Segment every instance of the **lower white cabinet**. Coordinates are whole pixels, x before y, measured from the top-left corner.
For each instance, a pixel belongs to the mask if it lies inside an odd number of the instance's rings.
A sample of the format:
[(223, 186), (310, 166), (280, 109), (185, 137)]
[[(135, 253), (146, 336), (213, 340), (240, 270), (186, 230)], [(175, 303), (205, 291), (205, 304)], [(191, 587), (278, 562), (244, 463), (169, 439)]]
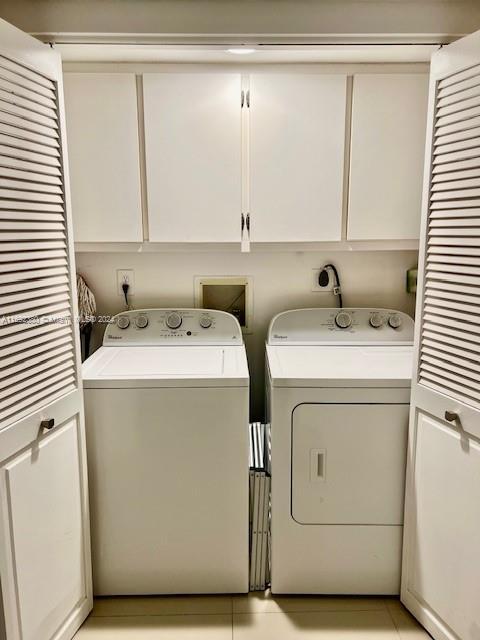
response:
[(149, 240), (155, 242), (239, 242), (241, 235), (241, 77), (239, 73), (148, 73), (143, 76), (145, 128), (146, 173), (149, 229)]
[(141, 242), (143, 238), (142, 221), (136, 79), (133, 73), (68, 73), (64, 74), (65, 105), (69, 153), (69, 160), (74, 238), (76, 242)]
[(290, 242), (333, 241), (341, 239), (345, 141), (346, 75), (263, 73), (253, 73), (250, 77), (249, 137), (250, 141), (249, 165), (251, 240), (255, 242)]
[(480, 525), (480, 444), (465, 431), (460, 430), (433, 416), (417, 409), (410, 433), (410, 492), (407, 497), (406, 519), (410, 522), (406, 532), (402, 600), (417, 613), (421, 622), (433, 632), (434, 611), (448, 630), (448, 634), (433, 637), (458, 638), (474, 640), (478, 637), (480, 615), (479, 603), (480, 593), (480, 546), (478, 540)]
[(354, 76), (353, 89), (350, 176), (349, 185), (348, 228), (347, 240), (406, 240), (419, 238), (425, 147), (428, 89), (428, 74), (359, 74)]
[[(85, 527), (86, 492), (84, 466), (83, 435), (78, 414), (51, 432), (46, 433), (18, 452), (0, 461), (0, 564), (3, 598), (6, 617), (6, 630), (1, 629), (4, 620), (0, 620), (0, 637), (16, 640), (36, 640), (50, 638), (57, 640), (70, 637), (91, 607), (90, 562), (88, 532)], [(9, 434), (5, 433), (0, 440), (4, 447), (3, 454), (8, 448)]]

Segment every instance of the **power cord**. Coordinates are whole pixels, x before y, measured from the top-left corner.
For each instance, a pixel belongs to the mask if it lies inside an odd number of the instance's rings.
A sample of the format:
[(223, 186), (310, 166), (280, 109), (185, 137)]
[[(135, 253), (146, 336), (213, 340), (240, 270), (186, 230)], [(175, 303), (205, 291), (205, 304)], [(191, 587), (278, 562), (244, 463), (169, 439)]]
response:
[(333, 291), (334, 295), (338, 296), (338, 301), (340, 309), (343, 307), (343, 303), (341, 291), (340, 280), (338, 272), (335, 266), (331, 263), (324, 265), (320, 271), (318, 278), (318, 282), (319, 286), (324, 287), (328, 286), (330, 279), (330, 275), (329, 270), (333, 273), (334, 278), (334, 282)]
[(129, 282), (123, 282), (122, 285), (122, 290), (124, 295), (126, 307), (129, 308), (128, 293), (130, 286), (128, 283)]

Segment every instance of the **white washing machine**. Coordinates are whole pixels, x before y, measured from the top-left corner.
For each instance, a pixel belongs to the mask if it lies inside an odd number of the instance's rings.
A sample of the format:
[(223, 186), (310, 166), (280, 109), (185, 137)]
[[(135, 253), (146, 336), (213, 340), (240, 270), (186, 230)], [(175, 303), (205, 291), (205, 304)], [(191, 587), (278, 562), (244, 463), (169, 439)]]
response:
[(225, 593), (248, 592), (249, 374), (240, 326), (233, 316), (224, 312), (195, 309), (171, 310), (151, 309), (120, 313), (106, 329), (102, 347), (85, 362), (83, 368), (91, 513), (94, 590), (97, 595), (140, 594)]
[(289, 311), (277, 315), (270, 324), (267, 345), (267, 405), (272, 437), (272, 589), (273, 593), (322, 594), (399, 594), (405, 474), (410, 388), (413, 356), (414, 321), (405, 314), (389, 309), (354, 309), (309, 309)]

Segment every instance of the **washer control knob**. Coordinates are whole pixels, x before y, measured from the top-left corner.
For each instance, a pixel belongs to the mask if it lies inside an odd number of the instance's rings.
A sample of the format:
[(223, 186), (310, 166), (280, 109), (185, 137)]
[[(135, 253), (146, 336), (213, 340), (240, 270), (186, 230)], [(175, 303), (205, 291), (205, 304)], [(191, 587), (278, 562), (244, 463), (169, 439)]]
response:
[(118, 327), (119, 328), (123, 330), (128, 328), (130, 324), (130, 319), (127, 315), (122, 315), (117, 318), (116, 323)]
[(202, 316), (199, 321), (200, 326), (204, 329), (207, 329), (211, 327), (212, 325), (212, 319), (208, 316)]
[(383, 326), (384, 324), (384, 320), (381, 314), (377, 312), (373, 312), (370, 316), (369, 322), (371, 326), (372, 327), (377, 329)]
[(336, 315), (335, 319), (335, 323), (339, 328), (344, 329), (348, 328), (350, 327), (352, 323), (352, 318), (351, 316), (348, 312), (342, 311)]
[(166, 320), (166, 324), (168, 328), (173, 329), (177, 329), (181, 326), (182, 322), (182, 318), (180, 314), (176, 312), (172, 312), (167, 316)]
[(136, 318), (135, 323), (137, 327), (137, 328), (142, 329), (147, 327), (148, 323), (148, 317), (145, 315), (140, 315)]
[(396, 329), (400, 328), (402, 324), (402, 319), (400, 315), (396, 313), (389, 316), (388, 323), (391, 328)]

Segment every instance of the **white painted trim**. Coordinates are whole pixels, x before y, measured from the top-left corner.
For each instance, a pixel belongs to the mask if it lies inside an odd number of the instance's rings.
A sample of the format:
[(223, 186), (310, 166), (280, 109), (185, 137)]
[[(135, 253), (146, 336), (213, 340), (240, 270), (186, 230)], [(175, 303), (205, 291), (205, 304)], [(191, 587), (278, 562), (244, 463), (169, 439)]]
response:
[[(250, 248), (252, 253), (305, 252), (316, 252), (323, 251), (334, 252), (375, 251), (418, 251), (419, 244), (418, 240), (403, 240), (395, 241), (374, 240), (370, 241), (353, 241), (297, 243), (251, 243)], [(135, 243), (83, 243), (79, 242), (75, 244), (75, 253), (105, 253), (181, 253), (185, 252), (192, 253), (203, 253), (207, 252), (216, 253), (240, 253), (240, 243), (157, 243), (153, 242)]]
[(182, 44), (192, 45), (205, 44), (209, 45), (216, 44), (222, 45), (235, 44), (306, 45), (319, 44), (387, 44), (444, 44), (452, 42), (467, 34), (431, 33), (366, 33), (362, 34), (340, 33), (336, 34), (314, 33), (288, 33), (270, 34), (260, 33), (226, 33), (222, 34), (214, 33), (109, 33), (87, 32), (32, 32), (31, 35), (45, 42), (73, 44)]

